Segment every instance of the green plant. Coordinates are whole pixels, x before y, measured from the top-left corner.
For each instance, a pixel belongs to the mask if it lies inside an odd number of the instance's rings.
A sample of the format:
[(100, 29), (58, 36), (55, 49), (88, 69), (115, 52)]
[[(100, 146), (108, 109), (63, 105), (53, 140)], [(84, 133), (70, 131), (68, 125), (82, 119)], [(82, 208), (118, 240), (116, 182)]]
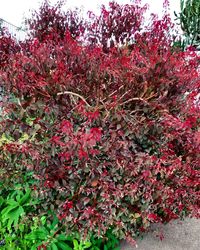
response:
[(109, 229), (106, 233), (104, 238), (97, 238), (93, 236), (92, 235), (90, 240), (92, 244), (91, 250), (117, 250), (121, 249), (119, 247), (120, 242), (114, 234), (113, 235), (112, 229)]
[(93, 250), (118, 250), (119, 240), (113, 235), (111, 230), (108, 230), (104, 238), (97, 238), (92, 235), (87, 239), (82, 239), (79, 233), (74, 233), (71, 235), (66, 235), (66, 227), (61, 224), (55, 215), (52, 217), (53, 221), (46, 220), (46, 217), (43, 217), (43, 221), (41, 226), (35, 229), (36, 230), (32, 229), (31, 233), (25, 236), (26, 239), (31, 240), (33, 245), (31, 250), (35, 250), (35, 247), (38, 247), (38, 249), (43, 249), (52, 250), (56, 249), (67, 250), (86, 250), (84, 249)]
[(46, 248), (50, 250), (59, 249), (64, 249), (69, 250), (72, 248), (65, 242), (71, 240), (70, 236), (66, 236), (59, 232), (62, 232), (62, 225), (60, 225), (58, 220), (56, 216), (53, 217), (53, 221), (52, 222), (48, 222), (44, 216), (40, 219), (42, 219), (42, 225), (34, 230), (33, 227), (31, 232), (27, 235), (24, 237), (28, 240), (31, 240), (34, 244), (34, 246), (32, 246), (31, 250), (35, 250), (38, 246), (41, 250), (43, 246), (48, 247)]
[[(32, 189), (37, 182), (33, 177), (33, 172), (26, 171), (23, 175), (19, 176), (17, 173), (12, 175), (10, 179), (5, 178), (1, 178), (0, 185), (1, 183), (0, 194), (0, 238), (2, 242), (2, 248), (7, 250), (10, 249), (24, 249), (30, 250), (31, 244), (23, 237), (30, 232), (30, 227), (32, 224), (32, 218), (35, 214), (36, 208), (40, 201), (36, 198)], [(14, 176), (19, 177), (14, 179)]]
[(21, 217), (26, 213), (30, 211), (32, 206), (36, 204), (36, 202), (35, 201), (31, 201), (31, 191), (32, 190), (28, 189), (24, 192), (21, 190), (16, 190), (9, 196), (7, 198), (4, 202), (5, 202), (5, 206), (3, 210), (1, 212), (2, 223), (3, 225), (7, 224), (8, 231), (9, 229), (10, 231), (13, 225), (15, 227), (13, 228), (19, 227), (19, 223), (20, 217)]
[(82, 241), (82, 239), (79, 243), (77, 239), (73, 239), (74, 248), (72, 249), (77, 250), (82, 250), (90, 248), (92, 244), (90, 243), (92, 242), (86, 241)]
[(38, 181), (33, 176), (33, 172), (29, 171), (24, 173), (23, 177), (15, 179), (11, 179), (7, 184), (6, 180), (1, 182), (0, 197), (0, 249), (5, 250), (28, 250), (47, 249), (56, 250), (54, 249), (63, 250), (79, 250), (90, 249), (94, 250), (109, 249), (115, 249), (109, 247), (119, 243), (109, 231), (107, 234), (106, 240), (94, 238), (92, 235), (88, 240), (81, 239), (80, 234), (75, 232), (73, 235), (66, 235), (66, 228), (58, 219), (56, 215), (52, 212), (47, 213), (43, 210), (41, 210), (41, 205), (44, 200), (40, 200), (36, 197), (34, 188)]
[(180, 25), (183, 32), (183, 34), (182, 38), (177, 45), (182, 47), (184, 50), (189, 44), (198, 48), (200, 45), (200, 16), (199, 18), (200, 12), (200, 1), (198, 0), (180, 0), (180, 12), (178, 15), (175, 11), (176, 20), (178, 20)]

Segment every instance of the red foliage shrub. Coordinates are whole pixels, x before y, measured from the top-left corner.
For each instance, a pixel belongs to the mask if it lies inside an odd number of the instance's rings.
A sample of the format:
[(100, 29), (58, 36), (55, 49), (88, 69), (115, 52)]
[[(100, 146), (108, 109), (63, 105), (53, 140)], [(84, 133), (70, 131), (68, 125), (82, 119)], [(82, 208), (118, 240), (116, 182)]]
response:
[(14, 54), (19, 50), (19, 46), (17, 45), (16, 41), (13, 40), (11, 36), (6, 30), (7, 29), (1, 28), (0, 31), (0, 69), (7, 65), (9, 61), (9, 57), (14, 53)]
[[(2, 102), (1, 126), (1, 167), (12, 169), (22, 167), (34, 169), (42, 184), (40, 188), (49, 201), (54, 197), (54, 207), (63, 223), (67, 224), (69, 231), (78, 230), (84, 235), (91, 231), (98, 235), (104, 235), (107, 228), (113, 228), (114, 233), (121, 239), (133, 237), (146, 230), (151, 222), (166, 222), (186, 215), (199, 217), (199, 168), (200, 164), (199, 115), (199, 106), (195, 99), (200, 87), (198, 68), (198, 57), (195, 52), (190, 50), (182, 52), (172, 47), (173, 39), (170, 34), (173, 27), (168, 16), (164, 16), (162, 20), (154, 18), (147, 28), (142, 21), (144, 9), (135, 4), (123, 6), (111, 2), (108, 11), (104, 6), (99, 17), (92, 15), (86, 23), (74, 13), (65, 16), (58, 7), (54, 8), (45, 3), (38, 14), (30, 21), (32, 31), (29, 39), (20, 45), (20, 50), (9, 56), (6, 67), (1, 69), (1, 85), (10, 97), (9, 101)], [(85, 23), (85, 29), (81, 26)]]

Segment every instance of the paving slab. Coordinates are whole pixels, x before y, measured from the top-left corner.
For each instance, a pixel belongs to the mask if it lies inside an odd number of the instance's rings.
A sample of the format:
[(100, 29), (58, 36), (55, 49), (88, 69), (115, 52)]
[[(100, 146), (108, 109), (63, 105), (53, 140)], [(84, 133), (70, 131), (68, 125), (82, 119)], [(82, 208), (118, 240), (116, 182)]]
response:
[[(200, 250), (200, 219), (190, 219), (188, 218), (183, 221), (177, 220), (169, 223), (165, 225), (159, 224), (152, 225), (150, 231), (146, 234), (145, 234), (143, 239), (137, 239), (137, 248), (131, 245), (126, 242), (121, 242), (121, 250)], [(160, 235), (162, 239), (162, 234), (164, 237), (161, 241)]]

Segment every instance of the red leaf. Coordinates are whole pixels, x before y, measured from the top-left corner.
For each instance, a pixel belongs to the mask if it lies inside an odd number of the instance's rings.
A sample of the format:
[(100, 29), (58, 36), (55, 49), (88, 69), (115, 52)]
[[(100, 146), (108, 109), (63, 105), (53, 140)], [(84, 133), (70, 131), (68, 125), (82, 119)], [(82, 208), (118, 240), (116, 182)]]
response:
[(158, 216), (156, 214), (152, 213), (151, 213), (147, 215), (147, 217), (150, 221), (157, 222), (160, 220)]
[(70, 122), (67, 120), (63, 120), (61, 123), (60, 128), (63, 133), (70, 134), (72, 131), (73, 126), (72, 126), (71, 122)]
[(80, 150), (79, 148), (78, 155), (79, 159), (82, 160), (83, 158), (88, 159), (88, 155), (86, 151), (85, 151), (81, 148)]

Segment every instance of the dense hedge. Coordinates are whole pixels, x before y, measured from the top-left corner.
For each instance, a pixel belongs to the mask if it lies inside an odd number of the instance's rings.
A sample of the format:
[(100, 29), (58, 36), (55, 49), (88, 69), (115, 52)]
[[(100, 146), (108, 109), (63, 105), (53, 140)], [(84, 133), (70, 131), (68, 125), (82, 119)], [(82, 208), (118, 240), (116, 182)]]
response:
[[(30, 169), (35, 171), (35, 177), (42, 181), (37, 193), (46, 198), (46, 205), (52, 203), (52, 207), (67, 226), (69, 232), (77, 230), (84, 236), (91, 232), (99, 236), (103, 235), (110, 227), (119, 239), (131, 239), (147, 229), (151, 222), (165, 222), (185, 216), (199, 217), (199, 172), (200, 160), (199, 103), (195, 98), (199, 90), (198, 57), (191, 47), (184, 53), (172, 47), (174, 37), (172, 24), (168, 15), (159, 20), (153, 15), (149, 26), (144, 25), (144, 12), (146, 8), (135, 4), (122, 6), (111, 1), (108, 9), (102, 6), (100, 17), (90, 13), (87, 20), (82, 20), (78, 13), (70, 11), (63, 13), (60, 5), (52, 7), (45, 2), (29, 22), (30, 28), (30, 37), (22, 43), (13, 45), (14, 40), (0, 37), (1, 53), (6, 54), (1, 61), (0, 79), (6, 96), (2, 102), (0, 133), (1, 167), (11, 173), (16, 169)], [(9, 47), (15, 48), (8, 56), (5, 44)]]

